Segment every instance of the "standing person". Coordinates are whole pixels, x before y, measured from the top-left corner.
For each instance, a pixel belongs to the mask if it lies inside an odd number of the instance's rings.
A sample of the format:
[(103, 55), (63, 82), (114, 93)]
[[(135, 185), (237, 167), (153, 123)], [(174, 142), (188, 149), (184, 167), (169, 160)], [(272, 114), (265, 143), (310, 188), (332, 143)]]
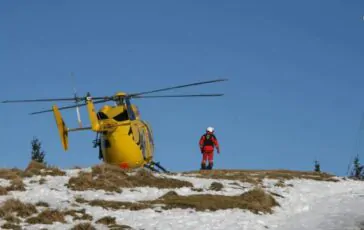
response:
[[(213, 164), (214, 146), (217, 150), (218, 155), (220, 152), (219, 144), (217, 139), (214, 133), (214, 128), (212, 127), (208, 127), (205, 134), (201, 136), (199, 143), (201, 154), (203, 154), (201, 165), (201, 169), (211, 169), (213, 168)], [(208, 160), (209, 164), (206, 168), (206, 161)]]

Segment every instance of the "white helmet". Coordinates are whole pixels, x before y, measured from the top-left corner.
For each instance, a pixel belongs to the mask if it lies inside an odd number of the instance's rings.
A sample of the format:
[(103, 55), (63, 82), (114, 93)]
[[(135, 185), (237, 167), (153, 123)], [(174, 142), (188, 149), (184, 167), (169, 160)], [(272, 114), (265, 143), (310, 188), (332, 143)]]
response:
[(209, 127), (205, 130), (209, 132), (214, 132), (214, 128), (213, 127)]

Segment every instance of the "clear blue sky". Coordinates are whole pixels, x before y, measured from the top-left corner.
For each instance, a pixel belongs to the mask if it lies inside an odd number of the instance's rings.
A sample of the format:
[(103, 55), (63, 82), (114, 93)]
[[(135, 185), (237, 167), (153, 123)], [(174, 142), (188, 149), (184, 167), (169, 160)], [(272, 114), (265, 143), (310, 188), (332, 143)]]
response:
[[(156, 145), (156, 159), (172, 171), (199, 169), (201, 155), (198, 148), (198, 140), (207, 126), (214, 126), (221, 145), (221, 154), (215, 157), (216, 168), (280, 168), (304, 170), (313, 170), (313, 160), (318, 159), (323, 170), (340, 175), (345, 174), (350, 157), (354, 155), (359, 125), (364, 107), (364, 3), (358, 0), (348, 1), (329, 0), (325, 1), (232, 1), (109, 1), (0, 1), (0, 54), (0, 100), (72, 96), (74, 85), (82, 96), (88, 91), (95, 96), (111, 95), (117, 91), (136, 92), (221, 77), (228, 78), (228, 82), (189, 88), (170, 93), (198, 93), (221, 92), (227, 95), (219, 98), (133, 100), (140, 108), (142, 117), (152, 124)], [(0, 104), (1, 150), (0, 167), (25, 167), (30, 159), (30, 140), (36, 135), (43, 143), (48, 163), (61, 167), (88, 166), (99, 162), (97, 149), (91, 148), (95, 132), (70, 133), (70, 152), (63, 152), (52, 113), (29, 117), (28, 112), (51, 108), (51, 103), (36, 104)], [(62, 113), (68, 126), (73, 127), (77, 126), (76, 110), (69, 110)], [(86, 109), (81, 109), (84, 123), (88, 123)], [(72, 71), (75, 75), (75, 81), (69, 76)]]

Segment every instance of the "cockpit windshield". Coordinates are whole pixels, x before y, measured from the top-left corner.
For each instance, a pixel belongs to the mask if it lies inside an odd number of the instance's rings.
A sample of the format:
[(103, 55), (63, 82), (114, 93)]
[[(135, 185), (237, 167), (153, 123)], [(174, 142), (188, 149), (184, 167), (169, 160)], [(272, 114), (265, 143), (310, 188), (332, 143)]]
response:
[(125, 110), (112, 118), (117, 121), (124, 121), (129, 119), (128, 116), (127, 111)]

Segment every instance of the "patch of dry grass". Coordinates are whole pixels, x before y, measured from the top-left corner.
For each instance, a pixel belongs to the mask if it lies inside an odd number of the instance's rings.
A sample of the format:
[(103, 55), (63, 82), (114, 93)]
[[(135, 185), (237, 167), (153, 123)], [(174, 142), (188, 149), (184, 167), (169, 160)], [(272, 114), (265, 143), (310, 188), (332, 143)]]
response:
[(116, 224), (116, 218), (114, 217), (108, 216), (104, 216), (106, 217), (101, 218), (95, 222), (99, 224), (109, 225)]
[(41, 178), (39, 181), (39, 184), (44, 184), (48, 181), (44, 178)]
[(9, 229), (16, 230), (20, 230), (22, 229), (20, 225), (18, 225), (11, 223), (7, 222), (5, 223), (1, 226), (3, 230), (4, 229)]
[(194, 174), (198, 177), (203, 178), (238, 180), (244, 182), (251, 183), (257, 185), (262, 183), (263, 179), (275, 179), (283, 181), (293, 179), (309, 179), (313, 180), (322, 181), (339, 182), (333, 175), (326, 173), (321, 173), (309, 171), (303, 171), (281, 170), (202, 170), (200, 171), (194, 171), (183, 173), (185, 175)]
[(215, 182), (211, 183), (211, 184), (209, 189), (215, 191), (221, 191), (223, 188), (224, 187), (223, 184), (222, 184), (218, 182)]
[(268, 194), (262, 189), (257, 188), (237, 196), (212, 195), (205, 194), (182, 196), (173, 191), (167, 192), (164, 196), (152, 201), (130, 202), (111, 201), (101, 200), (93, 200), (89, 201), (79, 198), (76, 201), (80, 203), (87, 203), (92, 206), (99, 206), (108, 209), (121, 209), (138, 210), (152, 208), (156, 205), (162, 205), (162, 209), (185, 208), (191, 208), (200, 211), (208, 210), (213, 211), (225, 209), (231, 209), (236, 208), (249, 210), (254, 213), (272, 213), (272, 208), (279, 205), (272, 195)]
[(67, 174), (63, 171), (55, 167), (50, 167), (45, 165), (45, 164), (37, 162), (38, 161), (31, 161), (28, 165), (26, 169), (22, 173), (22, 177), (30, 177), (38, 175), (43, 176), (48, 176), (46, 175), (53, 176), (63, 176)]
[(0, 169), (0, 178), (11, 180), (13, 180), (20, 177), (21, 178), (36, 176), (36, 175), (45, 176), (49, 175), (52, 176), (63, 176), (67, 173), (55, 167), (50, 167), (42, 163), (41, 163), (34, 161), (30, 161), (30, 162), (24, 171), (16, 168), (8, 169)]
[[(11, 185), (7, 187), (4, 189), (8, 192), (5, 192), (3, 188), (0, 188), (0, 195), (5, 195), (10, 191), (25, 191), (25, 185), (23, 182), (23, 178), (28, 177), (30, 177), (38, 175), (44, 176), (48, 175), (53, 176), (62, 176), (66, 173), (62, 171), (57, 168), (53, 167), (49, 167), (41, 163), (35, 161), (31, 161), (28, 165), (26, 169), (23, 171), (19, 169), (15, 168), (9, 169), (0, 169), (0, 178), (8, 180), (10, 180)], [(39, 182), (41, 184), (45, 182), (45, 179), (42, 178)], [(35, 181), (31, 181), (32, 184)]]
[(4, 188), (5, 187), (1, 187), (0, 192), (1, 195), (8, 195), (6, 194), (10, 191), (17, 191), (15, 190), (21, 191), (25, 191), (25, 186), (20, 176), (21, 172), (21, 170), (15, 169), (0, 169), (0, 178), (8, 180), (10, 180), (10, 185)]
[(9, 194), (8, 193), (7, 189), (4, 187), (0, 186), (0, 196), (5, 195)]
[(87, 214), (85, 209), (80, 209), (82, 210), (69, 210), (64, 212), (65, 217), (67, 215), (68, 215), (72, 216), (74, 221), (77, 220), (87, 220), (92, 221), (93, 219), (93, 217), (91, 215)]
[(86, 222), (84, 223), (80, 223), (74, 226), (71, 230), (96, 230), (96, 229), (90, 222)]
[(17, 217), (12, 214), (8, 213), (2, 218), (5, 220), (9, 223), (18, 224), (22, 221)]
[(49, 207), (49, 204), (45, 202), (41, 201), (40, 201), (35, 204), (36, 206)]
[(52, 224), (55, 222), (67, 223), (66, 222), (64, 218), (64, 214), (61, 212), (57, 210), (51, 209), (47, 209), (36, 215), (38, 216), (28, 218), (26, 221), (27, 223), (34, 224)]
[(13, 168), (11, 169), (0, 169), (0, 178), (8, 180), (12, 180), (18, 178), (19, 176), (22, 172), (20, 169)]
[(280, 179), (276, 184), (275, 182), (275, 186), (279, 187), (283, 187), (281, 188), (286, 187), (293, 187), (293, 185), (291, 184), (286, 184), (284, 180), (282, 179)]
[(174, 192), (170, 192), (158, 199), (151, 202), (154, 204), (164, 204), (163, 209), (182, 208), (190, 208), (194, 209), (198, 211), (203, 211), (208, 210), (212, 211), (237, 208), (240, 209), (246, 209), (256, 214), (260, 212), (265, 213), (272, 213), (272, 208), (279, 205), (277, 201), (269, 194), (263, 190), (258, 188), (249, 191), (238, 196), (234, 196), (214, 195), (207, 194), (184, 196), (180, 196)]
[(11, 181), (11, 185), (7, 187), (6, 188), (7, 191), (23, 191), (27, 190), (25, 188), (25, 184), (23, 182), (22, 178), (18, 177), (16, 178)]
[(100, 200), (98, 199), (90, 201), (86, 200), (82, 198), (76, 198), (76, 202), (81, 203), (86, 203), (91, 206), (98, 206), (102, 207), (106, 209), (113, 209), (115, 210), (120, 209), (139, 210), (146, 209), (150, 207), (147, 203), (131, 202), (116, 201)]
[(53, 224), (53, 222), (57, 222), (66, 223), (63, 213), (57, 210), (53, 209), (47, 209), (43, 211), (36, 216), (28, 218), (26, 221), (27, 223), (32, 224)]
[(129, 230), (133, 229), (132, 227), (125, 225), (113, 224), (115, 225), (110, 225), (107, 227), (111, 230)]
[(201, 188), (193, 188), (190, 190), (197, 192), (202, 192), (204, 190)]
[(17, 199), (12, 199), (12, 198), (5, 201), (0, 208), (0, 217), (3, 217), (11, 215), (12, 213), (16, 213), (17, 215), (18, 216), (23, 218), (28, 217), (38, 212), (36, 208), (33, 204), (28, 203), (24, 203)]
[(136, 175), (128, 175), (126, 171), (116, 166), (105, 164), (92, 167), (92, 173), (84, 172), (80, 172), (78, 176), (70, 178), (67, 186), (71, 189), (74, 190), (80, 191), (92, 189), (98, 190), (99, 188), (108, 192), (121, 192), (121, 188), (130, 188), (142, 186), (145, 186), (161, 188), (173, 188), (190, 187), (194, 186), (191, 183), (174, 179), (167, 178), (163, 178), (155, 177), (152, 173), (145, 170), (141, 170), (136, 173)]
[(98, 224), (100, 224), (107, 225), (109, 229), (119, 229), (117, 230), (126, 229), (133, 229), (129, 226), (125, 225), (120, 225), (116, 223), (116, 218), (114, 217), (108, 216), (104, 216), (106, 217), (101, 218), (95, 222)]

